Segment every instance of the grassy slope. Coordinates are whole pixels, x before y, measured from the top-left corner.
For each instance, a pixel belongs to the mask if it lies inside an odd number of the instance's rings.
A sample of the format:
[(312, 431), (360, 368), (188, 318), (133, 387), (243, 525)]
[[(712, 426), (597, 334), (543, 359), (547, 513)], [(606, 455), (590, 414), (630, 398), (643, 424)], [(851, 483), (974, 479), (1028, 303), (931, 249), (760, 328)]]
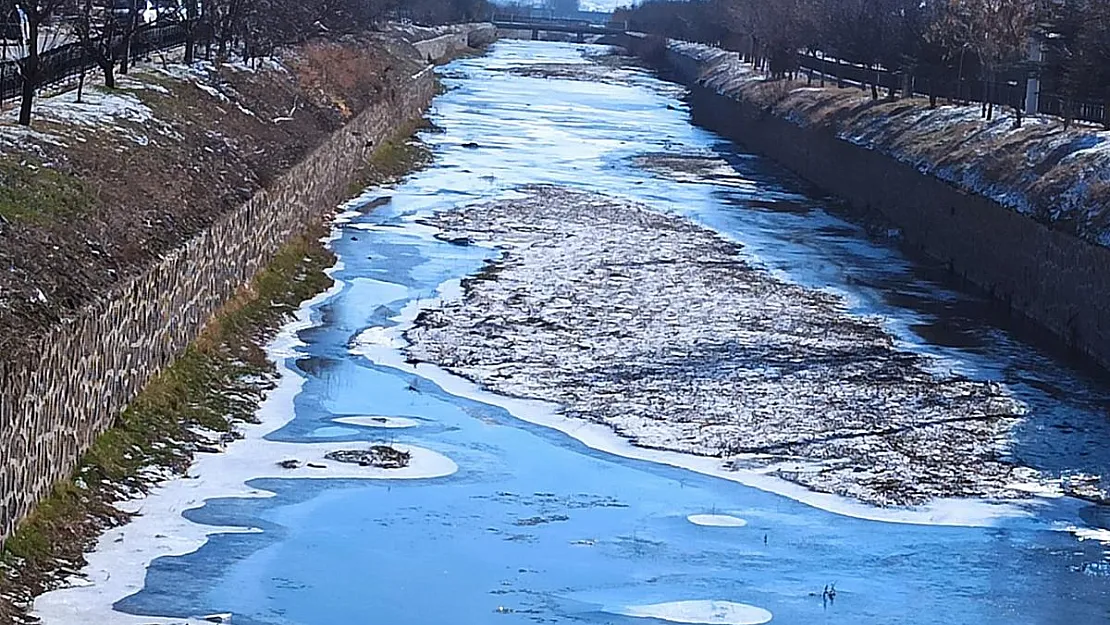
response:
[[(82, 566), (85, 554), (103, 530), (127, 522), (128, 517), (111, 503), (148, 490), (163, 477), (183, 473), (190, 464), (197, 445), (207, 442), (196, 429), (233, 438), (235, 423), (249, 421), (265, 392), (272, 387), (273, 364), (267, 360), (263, 345), (302, 302), (327, 288), (332, 283), (323, 270), (335, 263), (333, 254), (318, 241), (326, 229), (321, 225), (288, 244), (256, 279), (236, 295), (209, 323), (193, 344), (137, 397), (109, 431), (100, 436), (70, 478), (59, 484), (0, 550), (0, 622), (16, 622), (24, 616), (32, 598)], [(435, 129), (425, 121), (418, 120), (402, 126), (398, 133), (379, 147), (351, 187), (352, 196), (367, 186), (387, 184), (431, 162), (431, 152), (411, 135), (420, 129)]]
[(32, 596), (49, 588), (58, 577), (83, 565), (83, 552), (92, 547), (101, 530), (126, 522), (128, 517), (110, 504), (149, 488), (159, 475), (178, 474), (187, 469), (197, 445), (207, 441), (197, 430), (232, 435), (234, 423), (251, 420), (257, 401), (272, 384), (273, 365), (266, 359), (262, 344), (304, 300), (325, 289), (332, 282), (322, 271), (333, 264), (334, 256), (318, 242), (319, 229), (290, 242), (267, 269), (260, 274), (215, 316), (191, 347), (148, 385), (116, 422), (116, 426), (99, 437), (69, 480), (62, 481), (6, 543), (0, 555), (0, 621), (15, 620)]

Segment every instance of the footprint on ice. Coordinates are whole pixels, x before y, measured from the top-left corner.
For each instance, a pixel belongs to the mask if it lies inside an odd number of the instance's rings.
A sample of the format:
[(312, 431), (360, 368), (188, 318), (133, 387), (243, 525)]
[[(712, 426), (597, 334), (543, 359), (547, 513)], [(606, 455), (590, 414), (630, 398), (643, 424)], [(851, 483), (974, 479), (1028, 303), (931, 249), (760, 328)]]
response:
[(625, 607), (620, 613), (626, 616), (657, 619), (677, 623), (712, 625), (761, 625), (772, 620), (772, 613), (762, 608), (745, 604), (727, 601), (707, 600), (689, 600), (682, 601)]
[(743, 527), (747, 525), (747, 521), (741, 518), (729, 515), (717, 514), (696, 514), (687, 516), (688, 521), (696, 525), (702, 526), (723, 527)]
[(357, 416), (336, 418), (333, 422), (342, 424), (377, 428), (398, 429), (415, 427), (419, 425), (418, 421), (408, 418), (398, 417), (374, 416)]

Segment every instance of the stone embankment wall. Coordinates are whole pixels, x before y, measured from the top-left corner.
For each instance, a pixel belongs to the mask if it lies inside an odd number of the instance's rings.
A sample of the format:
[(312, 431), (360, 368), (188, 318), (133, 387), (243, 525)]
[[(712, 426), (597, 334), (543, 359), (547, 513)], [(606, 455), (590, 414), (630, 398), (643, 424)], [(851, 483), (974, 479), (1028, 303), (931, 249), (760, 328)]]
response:
[[(421, 116), (436, 92), (435, 72), (429, 67), (398, 86), (391, 98), (370, 106), (269, 188), (169, 255), (127, 285), (118, 299), (89, 308), (48, 335), (35, 348), (18, 357), (0, 357), (0, 541), (7, 537), (57, 481), (67, 476), (81, 456), (155, 374), (168, 364), (193, 340), (215, 312), (262, 268), (291, 237), (325, 217), (346, 195), (350, 186), (375, 149), (412, 119)], [(455, 27), (464, 46), (472, 30), (480, 43), (491, 26)], [(439, 61), (462, 50), (452, 44), (431, 59)]]
[(715, 55), (707, 54), (703, 46), (668, 45), (660, 60), (659, 43), (630, 36), (628, 47), (662, 61), (670, 72), (690, 86), (695, 120), (777, 161), (821, 187), (865, 211), (877, 211), (900, 228), (908, 245), (947, 264), (951, 271), (985, 291), (1017, 315), (1045, 329), (1078, 352), (1106, 368), (1110, 368), (1110, 249), (1089, 243), (1069, 233), (1054, 230), (987, 197), (961, 189), (880, 152), (843, 139), (827, 126), (799, 124), (778, 112), (738, 96), (724, 95), (706, 86), (703, 78)]
[(497, 29), (491, 24), (473, 24), (453, 28), (451, 32), (429, 39), (418, 41), (413, 44), (424, 59), (431, 61), (450, 58), (469, 49), (480, 48), (493, 42), (497, 37)]

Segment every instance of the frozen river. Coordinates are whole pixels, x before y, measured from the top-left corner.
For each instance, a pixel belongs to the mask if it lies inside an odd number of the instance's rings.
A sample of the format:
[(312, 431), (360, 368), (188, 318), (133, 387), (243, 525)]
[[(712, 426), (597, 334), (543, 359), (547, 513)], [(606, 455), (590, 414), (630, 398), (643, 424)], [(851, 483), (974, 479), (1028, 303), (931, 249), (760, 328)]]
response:
[[(539, 63), (582, 64), (587, 46), (503, 40), (485, 57), (458, 61), (442, 69), (449, 91), (437, 99), (430, 117), (442, 131), (423, 135), (436, 156), (433, 165), (392, 188), (373, 191), (354, 201), (333, 245), (340, 260), (337, 288), (312, 303), (274, 351), (285, 355), (285, 381), (264, 408), (263, 428), (245, 441), (263, 451), (247, 454), (233, 445), (226, 459), (204, 459), (195, 471), (213, 496), (202, 506), (152, 499), (146, 515), (120, 535), (148, 537), (151, 545), (109, 537), (93, 563), (106, 583), (50, 594), (37, 605), (48, 623), (173, 622), (223, 613), (236, 625), (651, 623), (656, 616), (683, 622), (814, 624), (1092, 624), (1110, 621), (1110, 565), (1102, 544), (1064, 529), (1110, 527), (1110, 514), (1068, 498), (1023, 503), (1017, 516), (982, 517), (972, 526), (889, 522), (836, 513), (778, 494), (667, 464), (600, 452), (567, 433), (524, 420), (536, 407), (485, 395), (445, 373), (408, 366), (387, 337), (427, 299), (457, 289), (457, 281), (480, 269), (490, 250), (441, 242), (415, 220), (432, 211), (498, 197), (523, 184), (549, 184), (614, 194), (693, 219), (743, 243), (757, 261), (788, 280), (845, 293), (859, 313), (882, 315), (907, 348), (934, 354), (939, 367), (1006, 384), (1030, 409), (1014, 436), (1013, 459), (1047, 472), (1103, 473), (1110, 464), (1110, 399), (1105, 384), (993, 324), (988, 304), (935, 282), (940, 271), (904, 258), (889, 237), (877, 238), (838, 217), (831, 202), (771, 164), (692, 124), (679, 88), (634, 69), (611, 70), (608, 82), (577, 80), (565, 67), (553, 78), (520, 69)], [(351, 472), (350, 479), (289, 479), (273, 466), (276, 457), (309, 458), (323, 443), (339, 447), (374, 441), (394, 442), (422, 450), (408, 480)], [(635, 157), (658, 153), (708, 155), (729, 165), (682, 175), (648, 171)], [(167, 540), (213, 532), (202, 546)], [(379, 347), (364, 350), (355, 339), (369, 331)], [(157, 555), (144, 577), (124, 574)], [(961, 519), (958, 509), (937, 521)]]

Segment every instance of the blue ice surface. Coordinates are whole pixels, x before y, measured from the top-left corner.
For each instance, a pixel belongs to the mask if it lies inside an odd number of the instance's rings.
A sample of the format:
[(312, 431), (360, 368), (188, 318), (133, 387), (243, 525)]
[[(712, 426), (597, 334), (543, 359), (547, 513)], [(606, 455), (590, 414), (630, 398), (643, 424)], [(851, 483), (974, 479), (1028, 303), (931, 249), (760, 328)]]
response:
[[(501, 70), (519, 63), (577, 61), (587, 46), (503, 40), (486, 56), (448, 65), (450, 91), (438, 98), (430, 117), (444, 131), (423, 136), (437, 154), (433, 166), (380, 193), (388, 202), (354, 221), (384, 227), (363, 231), (347, 225), (333, 247), (344, 263), (342, 291), (315, 307), (316, 326), (300, 333), (306, 344), (287, 364), (306, 378), (292, 422), (269, 438), (293, 442), (398, 440), (443, 452), (461, 467), (453, 477), (416, 481), (258, 480), (251, 485), (278, 493), (271, 499), (215, 499), (185, 515), (197, 523), (262, 527), (263, 533), (218, 535), (193, 554), (155, 560), (142, 591), (116, 604), (128, 613), (182, 617), (231, 611), (235, 625), (614, 623), (644, 622), (616, 614), (623, 606), (692, 599), (732, 600), (769, 609), (776, 624), (1088, 624), (1110, 620), (1106, 555), (1100, 545), (1044, 528), (1046, 519), (991, 528), (940, 527), (873, 522), (828, 513), (780, 496), (683, 470), (599, 453), (563, 434), (519, 421), (499, 408), (447, 394), (431, 383), (372, 363), (350, 352), (351, 340), (369, 326), (386, 326), (412, 298), (430, 297), (441, 282), (476, 272), (492, 252), (414, 236), (399, 226), (424, 213), (487, 199), (524, 184), (555, 184), (625, 196), (696, 220), (744, 244), (758, 262), (796, 282), (845, 293), (859, 313), (882, 315), (910, 348), (935, 355), (958, 372), (1007, 383), (1031, 408), (1030, 420), (1016, 433), (1015, 458), (1050, 471), (1068, 468), (1100, 473), (1107, 467), (1107, 389), (1100, 381), (1000, 327), (983, 300), (947, 287), (933, 267), (905, 258), (895, 245), (840, 217), (835, 204), (789, 174), (692, 123), (678, 88), (635, 70), (618, 83), (525, 78)], [(632, 157), (650, 153), (695, 153), (723, 158), (735, 170), (724, 180), (675, 180), (637, 167)], [(418, 428), (389, 431), (334, 424), (334, 417), (363, 414), (420, 418)], [(749, 521), (743, 528), (696, 527), (686, 515), (725, 512)], [(838, 590), (832, 604), (820, 596), (828, 583)], [(1084, 516), (1100, 525), (1103, 511), (1091, 507)]]

